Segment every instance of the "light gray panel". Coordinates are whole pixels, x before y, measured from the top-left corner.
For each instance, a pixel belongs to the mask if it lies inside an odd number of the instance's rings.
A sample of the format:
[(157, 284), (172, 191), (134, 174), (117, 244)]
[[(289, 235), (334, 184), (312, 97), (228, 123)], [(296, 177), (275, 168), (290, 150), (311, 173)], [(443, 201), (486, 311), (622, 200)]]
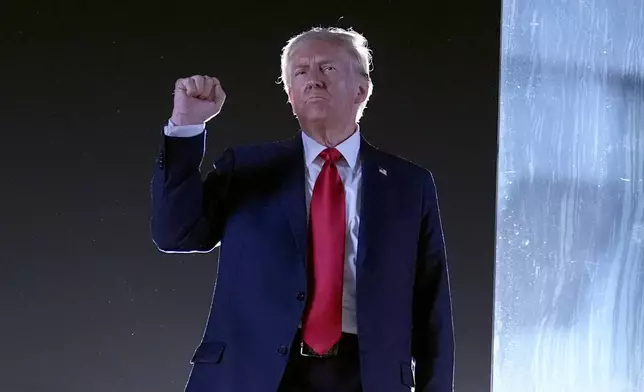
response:
[(644, 392), (644, 1), (636, 0), (557, 1), (553, 0), (504, 0), (503, 6), (496, 261), (493, 392)]

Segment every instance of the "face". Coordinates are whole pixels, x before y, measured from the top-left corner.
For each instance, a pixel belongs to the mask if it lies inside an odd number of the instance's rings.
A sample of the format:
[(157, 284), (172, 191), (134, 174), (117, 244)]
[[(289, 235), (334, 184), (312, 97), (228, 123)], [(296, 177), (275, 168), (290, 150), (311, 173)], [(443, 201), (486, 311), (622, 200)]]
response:
[(297, 118), (303, 123), (322, 122), (331, 124), (349, 122), (354, 122), (359, 105), (366, 97), (367, 87), (366, 80), (360, 76), (349, 53), (338, 45), (318, 40), (300, 43), (292, 54), (289, 70), (290, 84), (288, 91), (289, 101)]

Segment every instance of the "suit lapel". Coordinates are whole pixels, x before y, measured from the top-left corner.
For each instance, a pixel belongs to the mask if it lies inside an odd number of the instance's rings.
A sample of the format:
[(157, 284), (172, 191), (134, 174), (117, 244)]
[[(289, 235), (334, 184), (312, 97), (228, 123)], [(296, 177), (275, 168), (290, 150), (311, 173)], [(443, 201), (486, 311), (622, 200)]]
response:
[(360, 155), (362, 166), (362, 183), (360, 217), (360, 221), (356, 267), (358, 276), (362, 276), (360, 272), (365, 266), (365, 260), (375, 244), (377, 231), (379, 227), (385, 224), (384, 219), (383, 197), (388, 194), (388, 187), (390, 186), (387, 167), (381, 164), (381, 159), (379, 151), (371, 145), (364, 138), (361, 140)]
[(298, 132), (297, 136), (285, 143), (287, 151), (284, 168), (284, 197), (281, 197), (283, 209), (288, 218), (297, 248), (302, 257), (303, 262), (305, 259), (307, 246), (306, 193), (305, 183), (306, 179), (302, 138)]

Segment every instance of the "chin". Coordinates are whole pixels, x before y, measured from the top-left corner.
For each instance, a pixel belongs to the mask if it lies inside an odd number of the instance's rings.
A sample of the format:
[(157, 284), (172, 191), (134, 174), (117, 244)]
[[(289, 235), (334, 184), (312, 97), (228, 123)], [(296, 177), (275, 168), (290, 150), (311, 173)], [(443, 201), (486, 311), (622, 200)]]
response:
[(314, 109), (312, 110), (308, 110), (301, 114), (301, 115), (297, 117), (306, 122), (323, 122), (327, 120), (328, 119), (328, 115), (326, 111), (327, 110), (318, 110)]

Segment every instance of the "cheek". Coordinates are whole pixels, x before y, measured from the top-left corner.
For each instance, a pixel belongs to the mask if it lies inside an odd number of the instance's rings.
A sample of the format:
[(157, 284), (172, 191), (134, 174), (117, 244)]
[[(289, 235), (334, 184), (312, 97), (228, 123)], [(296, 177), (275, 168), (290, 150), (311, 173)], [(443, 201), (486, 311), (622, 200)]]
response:
[(301, 106), (302, 101), (301, 96), (300, 94), (292, 94), (291, 97), (291, 103), (292, 105), (297, 107)]
[(295, 93), (290, 95), (289, 102), (292, 107), (297, 110), (303, 107), (303, 101), (302, 94)]
[(348, 95), (350, 91), (352, 88), (352, 84), (344, 80), (338, 80), (331, 84), (337, 94)]

